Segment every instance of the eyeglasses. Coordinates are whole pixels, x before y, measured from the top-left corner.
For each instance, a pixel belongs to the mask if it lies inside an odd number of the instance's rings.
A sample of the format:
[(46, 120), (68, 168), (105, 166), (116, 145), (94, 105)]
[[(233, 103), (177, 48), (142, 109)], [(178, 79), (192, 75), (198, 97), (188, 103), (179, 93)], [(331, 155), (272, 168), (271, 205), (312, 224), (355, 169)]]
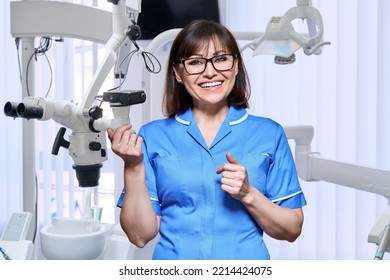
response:
[(227, 71), (232, 69), (234, 64), (234, 60), (236, 56), (237, 55), (231, 54), (225, 54), (221, 55), (215, 56), (211, 58), (193, 58), (183, 59), (178, 62), (182, 64), (183, 64), (184, 67), (187, 73), (191, 75), (198, 74), (199, 74), (205, 71), (208, 62), (211, 62), (212, 65), (216, 71)]

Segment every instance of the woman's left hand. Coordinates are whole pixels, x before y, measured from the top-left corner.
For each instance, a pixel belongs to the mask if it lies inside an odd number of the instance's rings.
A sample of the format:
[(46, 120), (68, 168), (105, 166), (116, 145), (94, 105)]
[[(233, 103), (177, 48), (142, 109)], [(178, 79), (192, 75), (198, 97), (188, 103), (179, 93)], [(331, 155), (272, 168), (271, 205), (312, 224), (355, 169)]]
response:
[(217, 174), (222, 174), (221, 185), (222, 190), (228, 193), (233, 197), (239, 200), (241, 200), (248, 195), (251, 189), (251, 185), (249, 184), (248, 175), (246, 168), (239, 163), (231, 154), (232, 153), (226, 152), (226, 158), (228, 162), (223, 164), (217, 170)]

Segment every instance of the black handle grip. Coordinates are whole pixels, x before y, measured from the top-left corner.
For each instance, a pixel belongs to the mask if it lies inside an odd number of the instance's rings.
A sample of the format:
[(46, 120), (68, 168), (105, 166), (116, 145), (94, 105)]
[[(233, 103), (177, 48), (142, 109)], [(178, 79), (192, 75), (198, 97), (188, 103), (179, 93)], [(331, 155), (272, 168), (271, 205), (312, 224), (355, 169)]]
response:
[(64, 135), (66, 131), (66, 129), (65, 127), (61, 127), (58, 132), (55, 139), (54, 144), (53, 142), (52, 153), (53, 155), (57, 155), (60, 147), (69, 148), (70, 142), (64, 139)]

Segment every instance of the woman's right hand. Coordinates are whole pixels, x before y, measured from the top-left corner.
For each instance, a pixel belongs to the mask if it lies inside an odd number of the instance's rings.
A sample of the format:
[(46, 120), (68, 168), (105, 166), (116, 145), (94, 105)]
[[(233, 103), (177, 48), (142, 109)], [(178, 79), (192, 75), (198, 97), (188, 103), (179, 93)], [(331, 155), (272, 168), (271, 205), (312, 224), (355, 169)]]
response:
[(126, 124), (114, 130), (111, 128), (107, 128), (108, 136), (111, 142), (111, 147), (114, 153), (121, 157), (125, 163), (125, 165), (129, 167), (136, 166), (143, 162), (143, 153), (142, 148), (143, 138), (138, 136), (132, 128), (132, 124)]

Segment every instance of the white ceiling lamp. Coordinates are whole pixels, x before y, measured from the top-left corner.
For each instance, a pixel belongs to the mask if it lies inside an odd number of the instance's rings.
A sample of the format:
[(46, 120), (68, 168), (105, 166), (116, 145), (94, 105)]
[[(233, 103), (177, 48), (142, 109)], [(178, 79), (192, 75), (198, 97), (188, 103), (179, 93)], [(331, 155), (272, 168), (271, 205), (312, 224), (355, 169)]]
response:
[[(282, 16), (273, 16), (269, 21), (265, 33), (246, 46), (254, 50), (253, 55), (268, 54), (275, 55), (275, 63), (280, 64), (289, 64), (295, 62), (295, 52), (301, 48), (303, 48), (305, 55), (320, 54), (322, 49), (322, 46), (331, 44), (328, 42), (323, 42), (323, 33), (324, 31), (322, 17), (318, 10), (311, 6), (311, 0), (297, 0), (297, 6), (290, 9)], [(294, 28), (292, 21), (296, 19), (307, 20), (308, 33), (298, 33)]]

